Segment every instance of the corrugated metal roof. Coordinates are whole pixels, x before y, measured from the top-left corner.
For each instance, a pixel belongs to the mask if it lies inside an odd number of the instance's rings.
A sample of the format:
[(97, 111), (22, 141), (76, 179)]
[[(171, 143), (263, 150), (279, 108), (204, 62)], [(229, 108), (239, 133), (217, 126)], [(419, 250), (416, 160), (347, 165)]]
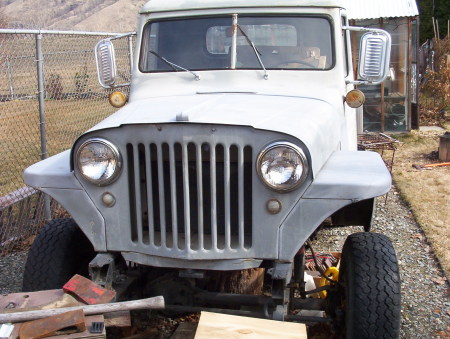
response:
[(195, 9), (202, 9), (255, 7), (295, 7), (299, 6), (316, 7), (342, 7), (346, 8), (349, 19), (365, 19), (389, 17), (413, 17), (418, 15), (418, 9), (416, 4), (416, 0), (275, 0), (210, 0), (151, 0), (141, 9), (141, 13), (145, 13), (171, 11)]
[(347, 10), (348, 19), (367, 19), (393, 17), (414, 17), (419, 15), (418, 6), (417, 8), (416, 0), (343, 0), (345, 6)]
[(241, 8), (264, 7), (268, 8), (279, 7), (296, 7), (300, 6), (315, 7), (343, 7), (344, 0), (275, 0), (277, 1), (269, 0), (168, 0), (149, 0), (143, 7), (139, 13), (146, 13), (170, 11), (174, 11), (196, 9), (206, 9), (229, 8)]

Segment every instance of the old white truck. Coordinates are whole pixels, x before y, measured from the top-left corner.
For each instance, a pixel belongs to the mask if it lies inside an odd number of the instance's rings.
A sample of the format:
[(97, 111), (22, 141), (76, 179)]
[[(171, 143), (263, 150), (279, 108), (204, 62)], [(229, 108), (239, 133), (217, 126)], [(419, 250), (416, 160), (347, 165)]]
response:
[[(391, 177), (378, 153), (357, 151), (357, 108), (365, 100), (355, 85), (383, 82), (389, 68), (390, 36), (383, 30), (349, 27), (344, 6), (336, 0), (226, 0), (151, 0), (141, 9), (129, 99), (125, 106), (78, 138), (71, 149), (29, 167), (25, 172), (26, 183), (50, 195), (66, 208), (73, 218), (53, 220), (41, 230), (32, 247), (26, 265), (23, 285), (24, 291), (59, 287), (76, 272), (90, 274), (95, 281), (111, 287), (117, 277), (138, 271), (147, 278), (143, 284), (166, 297), (168, 308), (177, 304), (183, 311), (211, 307), (226, 312), (310, 323), (328, 322), (338, 338), (398, 338), (400, 322), (400, 281), (396, 257), (392, 244), (385, 236), (370, 232), (375, 197), (385, 194), (391, 187)], [(304, 258), (313, 236), (321, 237), (320, 229), (326, 219), (335, 226), (361, 225), (366, 231), (350, 235), (344, 245), (339, 273), (325, 278), (328, 284), (311, 291), (305, 289)], [(255, 296), (207, 292), (201, 288), (212, 271), (231, 272), (264, 267), (271, 291), (270, 295)], [(105, 39), (96, 46), (96, 53), (100, 84), (108, 88), (120, 87), (116, 74), (113, 39)], [(365, 32), (361, 40), (357, 80), (353, 73), (350, 33), (353, 29)], [(125, 105), (126, 97), (120, 93), (113, 93), (110, 101), (117, 106)], [(319, 299), (306, 297), (316, 291), (326, 291), (326, 297)], [(321, 316), (301, 311), (322, 310)]]

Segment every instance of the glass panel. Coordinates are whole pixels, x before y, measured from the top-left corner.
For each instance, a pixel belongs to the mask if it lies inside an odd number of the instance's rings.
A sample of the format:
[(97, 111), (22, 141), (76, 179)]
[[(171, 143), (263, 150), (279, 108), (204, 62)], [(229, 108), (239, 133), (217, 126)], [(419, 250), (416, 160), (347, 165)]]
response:
[(389, 131), (405, 131), (407, 128), (407, 102), (408, 88), (409, 84), (407, 75), (408, 61), (408, 22), (406, 18), (392, 18), (384, 20), (383, 28), (390, 33), (392, 38), (391, 61), (391, 77), (385, 81), (385, 119), (384, 130)]
[[(261, 59), (266, 68), (271, 69), (329, 69), (333, 63), (332, 54), (331, 29), (330, 23), (326, 18), (304, 17), (243, 17), (238, 20), (239, 25), (245, 33), (253, 41), (257, 48)], [(237, 47), (237, 68), (246, 69), (260, 69), (261, 67), (255, 53), (244, 37)]]
[[(262, 62), (267, 69), (330, 69), (334, 63), (331, 22), (325, 17), (276, 16), (258, 17), (254, 16), (238, 17), (237, 54), (237, 68), (246, 69), (262, 69), (257, 57), (246, 36), (255, 44)], [(169, 20), (157, 22), (149, 22), (144, 31), (140, 63), (140, 69), (144, 72), (176, 71), (177, 67), (170, 63), (192, 70), (231, 69), (232, 16), (224, 17), (209, 17)]]

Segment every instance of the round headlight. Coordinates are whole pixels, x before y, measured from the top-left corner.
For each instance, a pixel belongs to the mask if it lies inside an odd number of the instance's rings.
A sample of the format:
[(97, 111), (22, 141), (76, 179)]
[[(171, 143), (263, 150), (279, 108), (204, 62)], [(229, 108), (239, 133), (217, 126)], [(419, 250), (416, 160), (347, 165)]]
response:
[(305, 180), (308, 170), (307, 161), (303, 151), (297, 146), (291, 143), (285, 142), (277, 142), (268, 146), (258, 155), (257, 166), (258, 173), (264, 184), (270, 188), (279, 191), (290, 191), (298, 187)]
[(92, 183), (101, 186), (112, 183), (117, 178), (120, 173), (122, 165), (121, 157), (117, 147), (107, 140), (98, 138), (94, 138), (86, 141), (80, 146), (77, 152), (76, 162), (78, 170), (83, 177)]

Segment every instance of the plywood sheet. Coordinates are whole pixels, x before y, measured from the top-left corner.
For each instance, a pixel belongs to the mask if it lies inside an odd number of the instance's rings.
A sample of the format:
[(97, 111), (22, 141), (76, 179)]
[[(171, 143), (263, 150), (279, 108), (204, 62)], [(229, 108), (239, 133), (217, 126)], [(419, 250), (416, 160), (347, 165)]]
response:
[(306, 326), (302, 324), (244, 317), (216, 313), (202, 312), (196, 334), (194, 339), (207, 339), (218, 338), (237, 339), (244, 338), (248, 339), (259, 338), (307, 339)]

